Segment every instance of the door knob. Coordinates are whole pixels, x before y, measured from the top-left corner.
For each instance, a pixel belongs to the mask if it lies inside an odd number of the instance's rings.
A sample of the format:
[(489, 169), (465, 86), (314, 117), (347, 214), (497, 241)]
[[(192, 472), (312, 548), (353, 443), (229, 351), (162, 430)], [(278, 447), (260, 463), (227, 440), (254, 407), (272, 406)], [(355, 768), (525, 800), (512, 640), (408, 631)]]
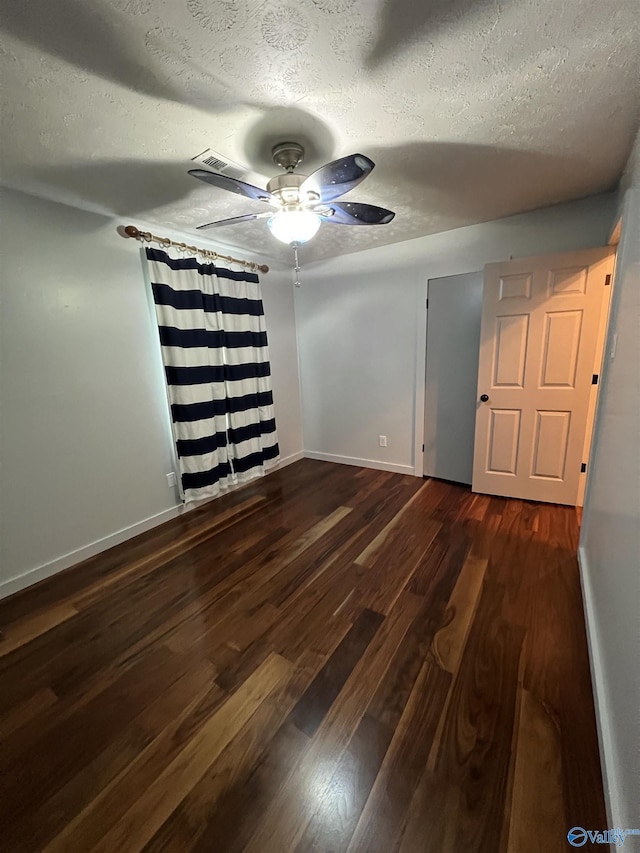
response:
[(482, 402), (486, 402), (489, 400), (489, 396), (487, 394), (483, 394), (479, 397)]

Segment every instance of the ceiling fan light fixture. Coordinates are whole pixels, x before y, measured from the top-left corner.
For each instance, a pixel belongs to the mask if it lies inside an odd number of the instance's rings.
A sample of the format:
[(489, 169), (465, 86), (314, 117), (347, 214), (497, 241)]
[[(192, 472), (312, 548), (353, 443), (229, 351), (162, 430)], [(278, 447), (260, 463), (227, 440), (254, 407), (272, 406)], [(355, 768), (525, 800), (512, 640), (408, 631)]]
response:
[(320, 217), (311, 211), (299, 210), (277, 212), (268, 220), (267, 224), (274, 237), (284, 243), (289, 244), (300, 244), (308, 241), (315, 236), (320, 226)]

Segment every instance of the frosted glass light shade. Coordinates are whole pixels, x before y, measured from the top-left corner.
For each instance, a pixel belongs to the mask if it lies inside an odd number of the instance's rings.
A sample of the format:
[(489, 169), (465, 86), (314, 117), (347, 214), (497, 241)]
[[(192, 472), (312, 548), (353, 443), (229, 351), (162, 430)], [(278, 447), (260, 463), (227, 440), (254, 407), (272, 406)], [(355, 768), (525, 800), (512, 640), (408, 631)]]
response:
[(287, 244), (307, 242), (316, 234), (320, 226), (320, 218), (311, 211), (283, 211), (276, 214), (269, 219), (267, 224), (274, 237)]

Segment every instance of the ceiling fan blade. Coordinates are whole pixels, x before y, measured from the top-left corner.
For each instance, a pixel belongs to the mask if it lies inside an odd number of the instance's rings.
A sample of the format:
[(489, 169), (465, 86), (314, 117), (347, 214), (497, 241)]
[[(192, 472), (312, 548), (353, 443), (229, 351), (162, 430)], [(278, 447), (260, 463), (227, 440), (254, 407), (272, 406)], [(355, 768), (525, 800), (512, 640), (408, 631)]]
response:
[(361, 154), (353, 154), (326, 164), (311, 174), (303, 183), (300, 188), (301, 194), (311, 191), (319, 196), (320, 201), (326, 202), (337, 198), (345, 194), (360, 183), (371, 172), (375, 165), (371, 159)]
[(395, 213), (389, 210), (369, 204), (348, 202), (336, 202), (331, 204), (327, 212), (316, 211), (323, 221), (335, 224), (350, 225), (365, 225), (388, 224), (394, 218)]
[(249, 214), (217, 221), (198, 226), (196, 230), (200, 230), (211, 227), (217, 227), (256, 220), (270, 217), (275, 214), (272, 212), (263, 212), (265, 213)]
[(265, 189), (260, 188), (236, 179), (216, 173), (198, 169), (189, 170), (189, 174), (215, 187), (239, 194), (256, 200), (265, 201), (280, 206), (275, 197)]

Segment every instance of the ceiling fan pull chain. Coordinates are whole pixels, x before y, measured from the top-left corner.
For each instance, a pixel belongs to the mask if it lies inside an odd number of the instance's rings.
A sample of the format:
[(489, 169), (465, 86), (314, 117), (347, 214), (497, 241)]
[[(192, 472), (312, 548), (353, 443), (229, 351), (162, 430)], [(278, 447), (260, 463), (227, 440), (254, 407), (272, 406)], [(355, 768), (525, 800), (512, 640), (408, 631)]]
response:
[(298, 252), (298, 244), (293, 242), (294, 260), (294, 270), (295, 274), (294, 287), (301, 287), (301, 283), (299, 279), (299, 275), (301, 270), (299, 263)]

